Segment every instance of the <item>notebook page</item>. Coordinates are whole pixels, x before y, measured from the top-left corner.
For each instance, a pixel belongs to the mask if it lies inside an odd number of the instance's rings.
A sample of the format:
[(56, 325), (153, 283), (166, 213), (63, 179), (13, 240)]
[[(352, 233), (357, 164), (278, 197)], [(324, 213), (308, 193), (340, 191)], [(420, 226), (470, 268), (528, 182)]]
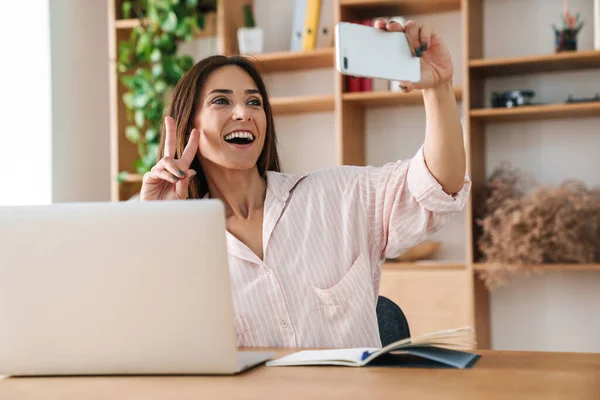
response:
[(373, 348), (350, 348), (348, 349), (307, 350), (300, 351), (268, 362), (267, 366), (302, 365), (336, 364), (343, 365), (359, 365), (362, 361), (364, 352), (371, 353), (379, 349)]

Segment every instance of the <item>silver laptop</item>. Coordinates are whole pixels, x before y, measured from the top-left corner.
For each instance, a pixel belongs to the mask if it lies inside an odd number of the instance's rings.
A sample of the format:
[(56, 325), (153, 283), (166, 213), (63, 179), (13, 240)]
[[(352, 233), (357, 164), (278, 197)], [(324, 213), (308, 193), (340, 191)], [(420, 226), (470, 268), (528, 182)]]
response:
[(0, 375), (26, 376), (37, 375), (190, 374), (234, 374), (259, 364), (272, 357), (274, 353), (237, 351), (226, 244), (224, 208), (218, 200), (189, 200), (165, 202), (122, 202), (57, 204), (41, 206), (0, 207)]

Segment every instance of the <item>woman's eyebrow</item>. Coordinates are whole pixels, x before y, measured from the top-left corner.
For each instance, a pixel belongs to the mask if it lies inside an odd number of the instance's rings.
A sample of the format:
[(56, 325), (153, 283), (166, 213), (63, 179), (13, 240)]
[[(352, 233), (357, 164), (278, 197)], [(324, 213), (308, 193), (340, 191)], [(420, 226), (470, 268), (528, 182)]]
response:
[[(208, 93), (209, 95), (214, 93), (231, 94), (233, 93), (233, 91), (229, 89), (215, 89)], [(245, 90), (246, 95), (247, 94), (259, 94), (260, 92), (259, 90), (255, 89), (249, 89)]]

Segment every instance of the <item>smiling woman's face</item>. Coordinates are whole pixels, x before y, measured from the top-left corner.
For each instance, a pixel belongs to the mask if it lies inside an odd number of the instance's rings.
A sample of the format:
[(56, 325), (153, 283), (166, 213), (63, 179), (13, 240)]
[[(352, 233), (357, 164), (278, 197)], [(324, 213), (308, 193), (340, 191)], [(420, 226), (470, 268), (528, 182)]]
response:
[(263, 107), (263, 100), (253, 79), (241, 67), (229, 65), (212, 72), (206, 81), (201, 93), (195, 118), (194, 125), (200, 131), (199, 150), (203, 164), (208, 161), (224, 168), (238, 170), (249, 169), (255, 166), (263, 148), (266, 134), (266, 114)]

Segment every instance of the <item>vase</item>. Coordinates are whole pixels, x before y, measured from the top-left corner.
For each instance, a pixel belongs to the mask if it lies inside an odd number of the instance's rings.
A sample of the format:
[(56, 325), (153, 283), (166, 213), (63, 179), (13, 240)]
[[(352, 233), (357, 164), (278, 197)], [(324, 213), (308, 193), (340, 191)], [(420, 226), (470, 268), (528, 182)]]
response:
[(254, 54), (263, 52), (264, 42), (264, 33), (262, 28), (258, 27), (242, 27), (237, 30), (238, 43), (240, 54)]
[(577, 50), (577, 30), (573, 29), (565, 29), (561, 30), (555, 31), (555, 51), (558, 52), (569, 51), (573, 51)]

